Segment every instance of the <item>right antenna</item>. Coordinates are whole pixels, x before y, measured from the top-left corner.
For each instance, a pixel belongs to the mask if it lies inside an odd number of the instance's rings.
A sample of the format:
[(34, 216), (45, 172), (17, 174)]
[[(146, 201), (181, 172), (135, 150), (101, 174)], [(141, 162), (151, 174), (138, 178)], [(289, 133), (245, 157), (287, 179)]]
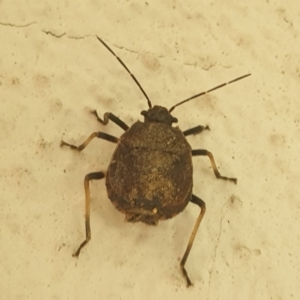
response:
[(240, 80), (245, 78), (251, 75), (250, 73), (245, 75), (244, 75), (234, 79), (230, 81), (219, 85), (206, 91), (199, 93), (180, 102), (170, 108), (169, 110), (170, 114), (176, 107), (181, 105), (191, 100), (201, 96), (209, 93), (213, 91), (221, 88), (225, 86)]

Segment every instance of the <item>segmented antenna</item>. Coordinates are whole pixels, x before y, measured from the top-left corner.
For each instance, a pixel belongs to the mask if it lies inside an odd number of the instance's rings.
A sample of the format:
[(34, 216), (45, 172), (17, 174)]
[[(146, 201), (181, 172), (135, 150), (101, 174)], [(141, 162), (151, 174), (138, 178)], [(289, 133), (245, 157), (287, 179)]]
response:
[(191, 100), (201, 96), (209, 93), (213, 91), (221, 88), (225, 86), (240, 80), (245, 78), (251, 75), (250, 73), (245, 75), (244, 75), (234, 79), (230, 81), (219, 85), (206, 91), (199, 93), (180, 102), (170, 108), (169, 110), (170, 114), (176, 107), (185, 103)]
[(136, 78), (127, 67), (125, 64), (114, 52), (103, 40), (96, 35), (97, 39), (111, 52), (120, 63), (126, 70), (130, 75), (138, 86), (144, 95), (146, 97), (149, 109), (153, 108), (152, 107), (152, 104), (149, 98), (144, 90), (137, 79)]

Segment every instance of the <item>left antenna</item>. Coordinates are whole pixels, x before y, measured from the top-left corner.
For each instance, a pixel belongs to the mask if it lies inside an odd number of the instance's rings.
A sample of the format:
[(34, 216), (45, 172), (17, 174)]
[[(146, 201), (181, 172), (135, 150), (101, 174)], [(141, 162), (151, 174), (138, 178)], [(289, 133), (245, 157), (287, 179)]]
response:
[(150, 110), (152, 108), (152, 104), (148, 96), (142, 87), (139, 82), (136, 78), (127, 67), (125, 64), (114, 52), (102, 39), (97, 36), (96, 36), (99, 41), (114, 55), (119, 62), (126, 70), (127, 71), (138, 86), (147, 100), (148, 106)]

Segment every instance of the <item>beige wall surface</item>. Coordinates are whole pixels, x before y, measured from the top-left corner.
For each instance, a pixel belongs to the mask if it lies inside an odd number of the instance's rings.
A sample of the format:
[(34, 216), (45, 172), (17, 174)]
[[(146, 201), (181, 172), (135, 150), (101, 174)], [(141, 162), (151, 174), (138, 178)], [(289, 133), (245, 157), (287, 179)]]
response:
[[(174, 1), (105, 1), (101, 0), (73, 1), (25, 1), (1, 0), (0, 5), (0, 184), (1, 194), (0, 217), (0, 299), (194, 299), (300, 299), (299, 153), (300, 149), (300, 4), (293, 0), (265, 1)], [(92, 240), (76, 260), (71, 255), (84, 237), (84, 196), (83, 179), (87, 173), (106, 170), (116, 145), (96, 139), (81, 154), (59, 147), (61, 139), (79, 144), (93, 132), (102, 131), (119, 137), (123, 130), (111, 122), (106, 126), (100, 125), (88, 111), (95, 108), (102, 117), (104, 112), (111, 111), (129, 125), (142, 118), (140, 111), (147, 109), (147, 102), (131, 78), (107, 49), (96, 39), (96, 35), (102, 38), (122, 59), (139, 80), (154, 104), (170, 107), (181, 100), (247, 73), (252, 73), (250, 77), (176, 108), (173, 113), (182, 131), (200, 124), (209, 126), (211, 130), (187, 138), (194, 149), (207, 149), (213, 153), (221, 174), (238, 177), (238, 185), (215, 179), (208, 157), (194, 157), (194, 193), (206, 202), (207, 210), (186, 265), (194, 285), (187, 289), (179, 264), (200, 209), (192, 203), (179, 215), (154, 227), (124, 222), (124, 215), (116, 210), (108, 198), (104, 181), (91, 182), (91, 213)]]

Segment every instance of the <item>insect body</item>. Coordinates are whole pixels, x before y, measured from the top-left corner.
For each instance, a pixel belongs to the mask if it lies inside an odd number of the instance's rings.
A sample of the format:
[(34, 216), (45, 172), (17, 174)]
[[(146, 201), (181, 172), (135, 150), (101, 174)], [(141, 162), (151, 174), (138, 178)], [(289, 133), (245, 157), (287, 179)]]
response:
[(139, 221), (156, 226), (159, 220), (171, 218), (183, 210), (190, 200), (192, 192), (192, 163), (191, 148), (180, 130), (171, 126), (173, 120), (166, 108), (158, 106), (154, 106), (150, 111), (144, 112), (145, 122), (137, 122), (124, 133), (121, 138), (113, 156), (106, 175), (106, 184), (109, 198), (118, 209), (126, 214), (126, 220), (131, 221)]
[(87, 174), (84, 179), (85, 195), (85, 217), (86, 237), (74, 254), (77, 258), (82, 249), (91, 238), (90, 219), (90, 198), (89, 181), (98, 180), (105, 178), (108, 196), (117, 209), (125, 214), (127, 222), (141, 222), (151, 225), (157, 225), (160, 220), (172, 218), (183, 210), (190, 201), (200, 207), (200, 212), (189, 240), (188, 245), (181, 261), (180, 266), (189, 287), (192, 283), (185, 268), (185, 264), (201, 221), (205, 213), (205, 202), (193, 194), (193, 179), (192, 156), (207, 156), (210, 160), (215, 176), (219, 179), (227, 180), (236, 183), (238, 179), (222, 176), (217, 169), (213, 156), (209, 151), (202, 149), (192, 150), (186, 139), (188, 135), (200, 133), (204, 130), (209, 130), (208, 126), (197, 126), (182, 132), (179, 128), (171, 126), (178, 120), (170, 114), (177, 106), (250, 75), (248, 74), (218, 86), (205, 92), (200, 93), (180, 102), (169, 109), (159, 106), (152, 107), (152, 103), (136, 78), (122, 61), (107, 45), (103, 40), (97, 37), (100, 42), (114, 55), (131, 76), (147, 99), (149, 110), (140, 112), (144, 117), (144, 122), (138, 121), (130, 127), (112, 113), (105, 113), (102, 120), (95, 111), (91, 112), (97, 117), (99, 122), (106, 126), (110, 120), (126, 131), (121, 137), (117, 138), (103, 132), (95, 132), (81, 145), (77, 147), (62, 141), (60, 146), (68, 146), (77, 151), (82, 151), (95, 137), (103, 139), (117, 144), (107, 171)]

